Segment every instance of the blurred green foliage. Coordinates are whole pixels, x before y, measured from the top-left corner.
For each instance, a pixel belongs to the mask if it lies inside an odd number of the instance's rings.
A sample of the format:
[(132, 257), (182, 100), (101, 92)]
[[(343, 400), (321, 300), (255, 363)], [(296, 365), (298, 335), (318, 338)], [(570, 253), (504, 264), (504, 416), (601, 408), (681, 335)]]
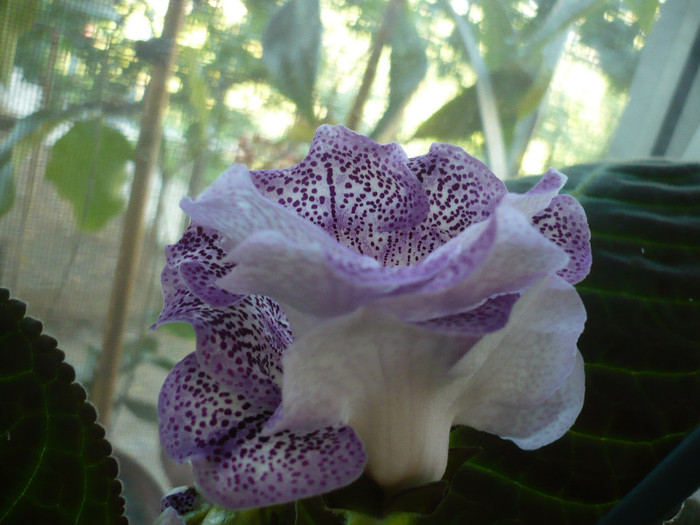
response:
[[(357, 129), (382, 141), (436, 140), (456, 142), (483, 159), (486, 154), (474, 72), (445, 3), (434, 0), (400, 0), (400, 15), (387, 26), (388, 2), (324, 0), (247, 1), (195, 0), (185, 22), (166, 125), (166, 140), (160, 156), (164, 179), (184, 181), (194, 195), (231, 162), (242, 161), (256, 168), (297, 161), (319, 123), (346, 123), (352, 104), (364, 108)], [(511, 174), (521, 172), (523, 157), (531, 141), (553, 121), (541, 118), (555, 70), (568, 45), (590, 50), (612, 93), (625, 94), (637, 61), (637, 56), (658, 11), (658, 0), (588, 0), (584, 2), (497, 0), (473, 0), (459, 16), (469, 25), (490, 73)], [(13, 64), (25, 80), (41, 88), (40, 111), (60, 112), (90, 102), (103, 108), (101, 114), (65, 115), (68, 131), (77, 118), (105, 118), (111, 128), (118, 122), (125, 136), (133, 142), (138, 126), (138, 114), (131, 108), (140, 101), (154, 59), (157, 41), (135, 39), (129, 25), (136, 18), (146, 19), (152, 33), (160, 25), (158, 15), (145, 0), (89, 1), (36, 0), (17, 7), (14, 2), (2, 3), (0, 35), (16, 44), (17, 53), (3, 52), (3, 61)], [(0, 214), (11, 208), (15, 164), (4, 158), (0, 167)], [(368, 93), (358, 93), (372, 50), (382, 52), (376, 73), (370, 74)], [(34, 137), (65, 157), (66, 142), (56, 142), (47, 132)], [(584, 124), (569, 118), (562, 135), (575, 135)], [(114, 207), (105, 194), (95, 195), (94, 206)], [(4, 79), (8, 81), (12, 68), (4, 65)], [(383, 27), (390, 27), (390, 35), (378, 35)], [(556, 144), (567, 145), (566, 136)], [(13, 124), (22, 127), (23, 118)]]

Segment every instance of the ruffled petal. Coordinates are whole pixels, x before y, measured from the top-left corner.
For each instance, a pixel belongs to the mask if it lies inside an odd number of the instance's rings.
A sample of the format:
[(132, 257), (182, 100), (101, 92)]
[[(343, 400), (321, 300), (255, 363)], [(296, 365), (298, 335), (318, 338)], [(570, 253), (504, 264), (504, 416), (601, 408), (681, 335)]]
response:
[(285, 236), (300, 243), (320, 244), (326, 247), (351, 254), (352, 250), (342, 246), (330, 235), (321, 228), (262, 195), (254, 185), (249, 171), (244, 165), (236, 164), (231, 167), (214, 181), (204, 192), (195, 199), (187, 197), (181, 200), (180, 205), (196, 224), (204, 225), (224, 235), (226, 239), (226, 246), (231, 248), (236, 246), (254, 234), (266, 231), (276, 231)]
[(159, 399), (160, 434), (164, 449), (177, 461), (190, 460), (194, 469), (196, 486), (210, 501), (229, 508), (244, 508), (265, 506), (316, 495), (349, 484), (362, 473), (366, 459), (361, 443), (351, 428), (343, 425), (324, 427), (303, 433), (285, 431), (264, 436), (260, 432), (272, 412), (250, 403), (244, 395), (231, 393), (201, 369), (194, 354), (190, 354), (174, 368), (166, 380)]
[(166, 291), (166, 303), (156, 325), (174, 321), (189, 322), (194, 328), (197, 340), (197, 355), (201, 366), (207, 373), (235, 392), (246, 395), (250, 401), (273, 408), (279, 403), (280, 396), (281, 358), (282, 353), (292, 341), (292, 334), (283, 311), (273, 300), (260, 296), (246, 296), (229, 306), (215, 307), (204, 302), (190, 293), (188, 288), (183, 285), (175, 269), (165, 267), (162, 276), (163, 286)]
[(499, 179), (479, 160), (469, 155), (461, 148), (448, 144), (434, 143), (427, 154), (409, 159), (409, 166), (415, 177), (420, 180), (429, 200), (430, 210), (426, 219), (412, 229), (410, 237), (403, 243), (397, 243), (392, 247), (394, 264), (401, 265), (413, 264), (422, 260), (439, 247), (465, 230), (473, 224), (486, 220), (493, 212), (507, 191), (503, 182)]
[(482, 335), (499, 330), (505, 326), (514, 305), (521, 295), (515, 293), (493, 296), (483, 304), (471, 310), (461, 313), (432, 319), (415, 323), (418, 326), (431, 330), (447, 333), (452, 333), (466, 335)]
[(539, 179), (537, 183), (524, 194), (510, 193), (505, 196), (503, 202), (516, 208), (527, 217), (530, 218), (534, 215), (548, 206), (553, 198), (565, 184), (567, 180), (567, 176), (551, 168)]
[(350, 424), (362, 441), (368, 456), (367, 470), (381, 485), (398, 488), (417, 485), (440, 479), (446, 466), (450, 428), (454, 414), (454, 401), (458, 388), (446, 381), (448, 370), (462, 352), (468, 339), (438, 334), (407, 325), (389, 314), (361, 309), (351, 315), (327, 321), (297, 340), (284, 355), (283, 404), (266, 431), (271, 432), (287, 429), (298, 432), (324, 425), (339, 423)]
[(502, 330), (485, 335), (450, 371), (451, 376), (463, 378), (468, 384), (459, 399), (459, 409), (455, 422), (482, 429), (485, 414), (491, 414), (488, 428), (498, 429), (499, 435), (514, 436), (509, 426), (516, 423), (507, 417), (508, 412), (501, 412), (503, 407), (508, 407), (532, 410), (552, 396), (572, 373), (577, 357), (576, 341), (583, 329), (586, 317), (583, 305), (574, 288), (558, 276), (548, 276), (529, 289), (515, 304), (507, 324)]
[(551, 443), (563, 436), (573, 425), (583, 406), (585, 390), (584, 364), (580, 352), (576, 352), (574, 366), (570, 374), (553, 394), (532, 408), (505, 404), (495, 404), (483, 405), (470, 411), (469, 417), (470, 425), (481, 430), (496, 434), (505, 439), (509, 439), (521, 448), (527, 450), (536, 449)]
[(191, 292), (201, 300), (215, 306), (229, 305), (238, 300), (240, 296), (228, 292), (215, 285), (215, 281), (225, 275), (235, 265), (222, 261), (226, 253), (222, 236), (216, 230), (192, 223), (177, 243), (166, 247), (166, 263), (171, 268), (178, 269), (181, 277)]
[(253, 236), (233, 250), (229, 256), (237, 265), (216, 284), (233, 293), (253, 293), (267, 295), (299, 312), (322, 318), (346, 314), (363, 305), (369, 305), (397, 315), (407, 321), (420, 322), (461, 313), (475, 308), (494, 295), (519, 292), (537, 280), (566, 266), (569, 258), (565, 252), (542, 236), (518, 210), (500, 205), (487, 221), (474, 224), (418, 264), (402, 267), (382, 267), (372, 260), (356, 254), (349, 255), (316, 243), (306, 244), (285, 237), (278, 232), (266, 232)]
[(251, 176), (257, 188), (272, 201), (284, 206), (308, 221), (321, 227), (341, 243), (359, 252), (381, 259), (384, 243), (374, 236), (385, 232), (406, 230), (425, 220), (429, 207), (427, 197), (419, 182), (408, 167), (408, 158), (403, 150), (396, 144), (381, 145), (342, 126), (324, 126), (318, 128), (306, 158), (296, 166), (279, 170), (253, 171)]
[(373, 306), (393, 313), (405, 320), (416, 322), (457, 314), (473, 309), (495, 295), (521, 292), (543, 277), (565, 267), (569, 259), (565, 252), (542, 236), (519, 211), (509, 206), (499, 206), (489, 220), (475, 224), (437, 250), (420, 264), (439, 267), (434, 278), (427, 280), (424, 286), (403, 294), (394, 294), (376, 301)]
[(590, 270), (592, 259), (590, 240), (591, 236), (584, 209), (577, 200), (569, 195), (555, 195), (545, 209), (538, 212), (532, 219), (533, 224), (538, 228), (542, 235), (565, 251), (570, 257), (568, 264), (562, 269), (556, 273), (571, 284), (575, 284), (584, 279)]

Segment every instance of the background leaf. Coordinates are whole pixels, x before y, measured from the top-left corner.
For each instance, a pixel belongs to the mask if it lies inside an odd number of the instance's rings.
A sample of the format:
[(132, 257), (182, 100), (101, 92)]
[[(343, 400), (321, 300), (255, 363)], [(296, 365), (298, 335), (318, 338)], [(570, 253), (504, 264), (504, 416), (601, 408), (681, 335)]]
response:
[(299, 110), (309, 121), (313, 121), (313, 91), (318, 64), (322, 29), (320, 17), (319, 0), (289, 0), (273, 13), (264, 31), (262, 39), (263, 49), (263, 60), (271, 74), (272, 79), (278, 89), (296, 103)]
[(645, 32), (648, 32), (651, 28), (655, 20), (656, 13), (659, 7), (659, 0), (625, 0), (625, 4), (635, 15), (639, 24)]
[[(472, 85), (464, 89), (421, 124), (414, 134), (414, 138), (430, 138), (446, 142), (463, 140), (482, 130), (482, 126), (476, 92), (476, 86)], [(500, 117), (503, 124), (504, 138), (507, 144), (511, 143), (514, 125), (518, 119), (519, 106), (526, 95), (530, 96), (530, 89), (533, 85), (534, 80), (531, 74), (521, 69), (514, 65), (511, 69), (495, 71), (491, 75), (495, 96), (500, 112)]]
[(372, 133), (372, 137), (378, 137), (394, 124), (427, 72), (428, 62), (426, 51), (427, 43), (417, 32), (412, 11), (405, 5), (400, 9), (400, 14), (394, 25), (391, 43), (389, 99), (387, 109)]
[(147, 402), (136, 399), (131, 399), (127, 398), (122, 403), (138, 418), (146, 422), (156, 424), (158, 423), (158, 414), (155, 402)]
[(13, 158), (16, 153), (29, 151), (31, 147), (40, 143), (45, 137), (50, 132), (67, 118), (75, 114), (77, 108), (71, 108), (63, 112), (56, 113), (43, 110), (18, 120), (0, 145), (0, 217), (11, 209), (14, 202), (15, 186), (13, 181), (15, 168)]
[(18, 301), (10, 300), (8, 291), (0, 288), (0, 462), (3, 468), (0, 477), (0, 520), (4, 525), (49, 523), (57, 525), (127, 524), (123, 516), (124, 500), (120, 497), (121, 485), (116, 479), (118, 465), (110, 455), (111, 447), (104, 437), (104, 430), (95, 423), (96, 415), (94, 408), (86, 402), (86, 392), (74, 382), (75, 374), (71, 366), (63, 362), (64, 354), (56, 348), (56, 340), (42, 334), (42, 324), (24, 316), (26, 306)]
[(2, 42), (2, 52), (0, 55), (0, 83), (8, 83), (12, 74), (14, 63), (18, 39), (22, 34), (30, 29), (38, 11), (40, 4), (39, 0), (3, 0), (0, 4), (0, 42)]
[(46, 178), (54, 184), (59, 194), (70, 202), (74, 210), (78, 227), (90, 231), (98, 230), (123, 210), (125, 203), (122, 188), (127, 179), (126, 165), (133, 155), (133, 147), (120, 131), (103, 123), (102, 119), (94, 119), (85, 121), (76, 122), (68, 132), (55, 143), (46, 171)]
[[(583, 410), (573, 428), (561, 440), (536, 451), (522, 451), (510, 442), (462, 426), (453, 432), (451, 445), (475, 447), (482, 450), (469, 458), (455, 474), (449, 495), (435, 514), (418, 521), (422, 524), (533, 524), (551, 523), (593, 525), (640, 481), (700, 423), (700, 341), (698, 334), (700, 307), (700, 165), (677, 165), (662, 163), (581, 165), (564, 170), (570, 177), (565, 190), (575, 196), (586, 209), (592, 234), (593, 266), (590, 275), (577, 287), (589, 313), (586, 328), (579, 342), (586, 364), (587, 393)], [(510, 191), (524, 191), (536, 178), (509, 181)]]
[(347, 522), (342, 514), (333, 512), (325, 507), (322, 497), (316, 497), (299, 500), (295, 503), (295, 508), (296, 518), (293, 525), (343, 525)]
[(8, 163), (3, 166), (0, 166), (0, 216), (1, 216), (8, 212), (12, 207), (14, 203), (15, 193), (15, 187), (13, 177), (12, 165)]

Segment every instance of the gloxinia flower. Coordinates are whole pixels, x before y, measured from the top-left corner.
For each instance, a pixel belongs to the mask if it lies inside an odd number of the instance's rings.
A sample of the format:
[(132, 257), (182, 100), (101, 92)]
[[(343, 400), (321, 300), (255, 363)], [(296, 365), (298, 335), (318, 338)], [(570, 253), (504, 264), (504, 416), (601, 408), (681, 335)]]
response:
[(213, 502), (233, 509), (262, 506), (315, 495), (349, 484), (364, 472), (394, 491), (440, 479), (446, 467), (450, 426), (461, 424), (499, 435), (524, 449), (535, 449), (556, 440), (570, 428), (582, 407), (584, 388), (583, 362), (575, 344), (585, 323), (585, 311), (573, 284), (586, 277), (591, 263), (590, 235), (583, 209), (572, 196), (558, 194), (567, 177), (552, 169), (526, 194), (513, 194), (481, 163), (454, 145), (434, 144), (427, 155), (409, 159), (397, 144), (380, 145), (341, 126), (319, 128), (306, 159), (289, 169), (252, 171), (235, 164), (196, 199), (184, 199), (181, 205), (193, 221), (181, 240), (168, 248), (163, 280), (165, 305), (159, 321), (189, 321), (197, 334), (197, 350), (177, 365), (166, 380), (159, 401), (161, 443), (175, 460), (191, 460), (198, 489)]

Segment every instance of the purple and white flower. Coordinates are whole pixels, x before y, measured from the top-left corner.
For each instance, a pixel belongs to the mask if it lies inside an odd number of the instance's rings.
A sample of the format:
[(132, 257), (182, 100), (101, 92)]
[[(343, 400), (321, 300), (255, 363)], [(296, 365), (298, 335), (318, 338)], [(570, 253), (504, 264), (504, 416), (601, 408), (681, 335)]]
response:
[(365, 471), (381, 484), (396, 490), (440, 479), (446, 467), (450, 426), (461, 424), (499, 435), (525, 449), (535, 449), (558, 439), (570, 428), (582, 407), (584, 392), (583, 362), (576, 346), (587, 315), (573, 286), (587, 275), (591, 263), (590, 234), (583, 209), (572, 196), (558, 194), (567, 177), (552, 169), (526, 194), (513, 194), (480, 162), (453, 145), (434, 144), (427, 155), (409, 158), (397, 144), (380, 145), (343, 127), (320, 127), (306, 159), (289, 169), (252, 171), (235, 164), (196, 199), (184, 199), (181, 204), (193, 221), (181, 240), (167, 249), (167, 264), (162, 275), (165, 305), (158, 322), (186, 321), (195, 326), (197, 349), (176, 366), (166, 380), (159, 399), (160, 431), (164, 448), (175, 460), (192, 462), (197, 487), (211, 501), (229, 508), (257, 507), (312, 496), (349, 484)]

